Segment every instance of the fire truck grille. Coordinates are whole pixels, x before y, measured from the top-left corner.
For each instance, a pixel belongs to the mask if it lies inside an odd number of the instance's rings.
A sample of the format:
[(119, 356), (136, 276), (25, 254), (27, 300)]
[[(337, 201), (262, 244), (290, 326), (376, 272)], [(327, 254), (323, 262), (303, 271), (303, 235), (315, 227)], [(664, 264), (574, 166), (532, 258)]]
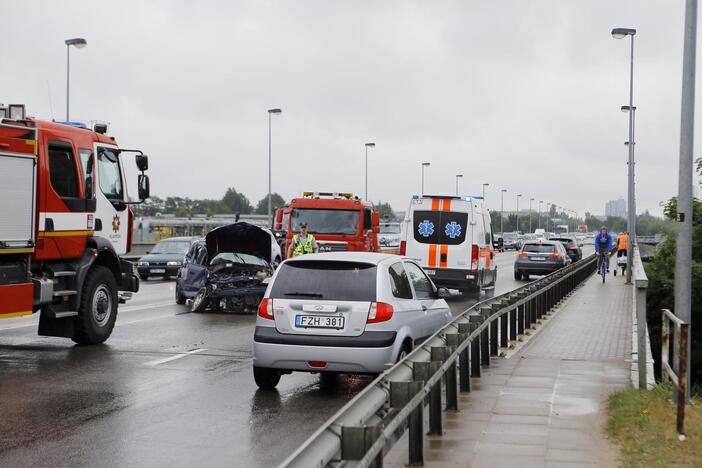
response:
[(348, 247), (346, 243), (333, 244), (329, 243), (319, 243), (319, 252), (334, 252), (347, 251)]

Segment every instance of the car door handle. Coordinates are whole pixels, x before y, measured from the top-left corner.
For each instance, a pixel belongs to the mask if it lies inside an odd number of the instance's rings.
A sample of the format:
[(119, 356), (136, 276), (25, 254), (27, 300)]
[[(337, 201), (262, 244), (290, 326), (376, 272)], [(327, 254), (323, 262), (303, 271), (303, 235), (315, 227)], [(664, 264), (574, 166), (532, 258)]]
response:
[(426, 306), (424, 305), (422, 305), (422, 310), (425, 312), (428, 310)]

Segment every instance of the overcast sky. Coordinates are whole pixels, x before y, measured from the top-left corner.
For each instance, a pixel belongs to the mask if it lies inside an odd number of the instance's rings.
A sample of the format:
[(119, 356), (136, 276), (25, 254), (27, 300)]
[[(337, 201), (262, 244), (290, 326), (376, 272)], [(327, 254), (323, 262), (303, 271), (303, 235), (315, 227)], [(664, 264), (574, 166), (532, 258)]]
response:
[(284, 113), (273, 117), (273, 189), (288, 199), (306, 190), (364, 192), (364, 142), (373, 141), (378, 145), (369, 154), (369, 199), (388, 201), (398, 210), (406, 210), (411, 194), (420, 192), (422, 161), (432, 162), (425, 176), (426, 193), (453, 193), (456, 174), (463, 173), (462, 193), (480, 194), (483, 182), (490, 183), (486, 198), (493, 210), (499, 210), (500, 188), (506, 188), (505, 209), (514, 209), (516, 193), (523, 193), (519, 207), (528, 207), (530, 197), (550, 202), (582, 212), (603, 213), (606, 200), (626, 196), (627, 116), (618, 109), (628, 103), (629, 42), (611, 39), (611, 27), (636, 27), (634, 100), (638, 109), (636, 127), (638, 211), (661, 213), (659, 202), (677, 193), (684, 0), (645, 0), (347, 1), (63, 1), (0, 1), (4, 40), (0, 41), (0, 103), (26, 103), (30, 116), (64, 119), (66, 91), (66, 37), (85, 37), (88, 47), (71, 51), (71, 119), (110, 121), (110, 132), (123, 147), (139, 148), (150, 155), (152, 194), (220, 198), (229, 185), (246, 194), (254, 203), (267, 194), (268, 108), (281, 107)]

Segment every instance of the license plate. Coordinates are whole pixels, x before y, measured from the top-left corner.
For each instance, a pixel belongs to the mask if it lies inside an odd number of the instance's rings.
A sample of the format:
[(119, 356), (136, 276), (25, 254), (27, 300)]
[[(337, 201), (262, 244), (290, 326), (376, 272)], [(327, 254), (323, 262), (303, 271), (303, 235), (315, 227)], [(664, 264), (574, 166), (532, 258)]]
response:
[(429, 275), (435, 275), (436, 271), (434, 270), (425, 270), (426, 274)]
[(535, 261), (543, 261), (546, 259), (543, 257), (530, 257), (530, 260)]
[(295, 320), (295, 326), (303, 328), (319, 328), (342, 329), (344, 328), (345, 321), (345, 317), (339, 316), (320, 316), (300, 315), (296, 315)]
[(165, 273), (165, 269), (151, 269), (150, 272), (153, 273)]

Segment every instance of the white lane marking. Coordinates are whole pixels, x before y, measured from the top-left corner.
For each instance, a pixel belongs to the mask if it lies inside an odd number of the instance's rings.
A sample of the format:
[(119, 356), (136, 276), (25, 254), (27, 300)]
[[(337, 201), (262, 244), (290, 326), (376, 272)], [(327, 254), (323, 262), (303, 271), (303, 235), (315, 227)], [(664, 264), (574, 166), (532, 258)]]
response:
[(142, 365), (146, 366), (154, 366), (180, 359), (190, 355), (196, 354), (207, 350), (204, 348), (198, 348), (184, 353), (180, 353), (169, 357), (151, 361), (147, 362)]
[[(169, 301), (158, 303), (139, 306), (125, 307), (118, 308), (118, 318), (120, 313), (132, 312), (137, 311), (152, 309), (175, 304), (175, 301)], [(32, 322), (30, 323), (20, 324), (16, 325), (0, 326), (0, 331), (24, 328), (37, 326), (38, 318), (38, 314), (33, 316), (27, 317)], [(134, 323), (132, 322), (121, 322), (118, 320), (116, 324), (117, 325), (128, 323)]]

